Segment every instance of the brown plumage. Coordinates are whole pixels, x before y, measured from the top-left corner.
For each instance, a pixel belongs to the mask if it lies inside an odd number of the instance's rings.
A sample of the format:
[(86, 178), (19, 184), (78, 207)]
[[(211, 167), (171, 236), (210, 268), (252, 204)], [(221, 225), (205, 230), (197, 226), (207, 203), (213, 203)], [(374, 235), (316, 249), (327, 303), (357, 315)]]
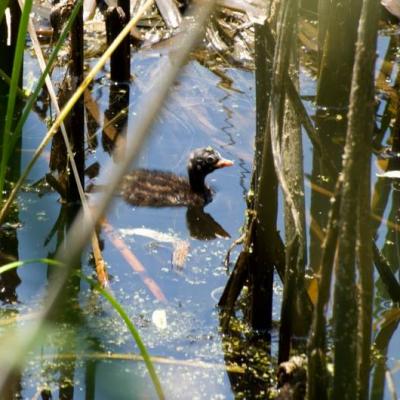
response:
[(189, 157), (187, 169), (188, 171), (188, 178), (176, 175), (172, 173), (155, 170), (135, 170), (125, 176), (122, 182), (120, 193), (127, 202), (134, 205), (143, 206), (161, 207), (174, 206), (190, 206), (201, 207), (212, 201), (212, 191), (205, 183), (205, 177), (216, 169), (233, 165), (233, 162), (222, 158), (218, 152), (210, 147), (193, 150)]

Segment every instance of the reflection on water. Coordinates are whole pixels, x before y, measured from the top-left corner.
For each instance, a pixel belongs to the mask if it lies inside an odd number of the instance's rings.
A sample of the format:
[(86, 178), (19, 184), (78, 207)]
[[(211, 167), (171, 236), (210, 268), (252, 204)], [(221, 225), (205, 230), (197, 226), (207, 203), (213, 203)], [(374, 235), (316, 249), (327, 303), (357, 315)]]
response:
[(186, 221), (187, 227), (191, 237), (200, 240), (208, 240), (218, 238), (230, 238), (229, 233), (225, 231), (221, 225), (213, 219), (213, 217), (208, 213), (206, 213), (202, 207), (188, 207), (186, 214)]
[[(8, 228), (0, 228), (0, 265), (12, 262), (18, 260), (18, 246), (17, 231), (16, 227), (11, 226)], [(17, 288), (21, 282), (16, 270), (12, 270), (0, 275), (0, 300), (4, 303), (14, 304), (18, 302), (17, 292)], [(15, 221), (17, 217), (15, 212), (10, 218)]]
[(109, 107), (105, 110), (103, 126), (102, 139), (103, 150), (113, 156), (116, 163), (117, 161), (125, 156), (124, 152), (127, 128), (128, 118), (130, 86), (127, 84), (112, 84), (109, 89)]

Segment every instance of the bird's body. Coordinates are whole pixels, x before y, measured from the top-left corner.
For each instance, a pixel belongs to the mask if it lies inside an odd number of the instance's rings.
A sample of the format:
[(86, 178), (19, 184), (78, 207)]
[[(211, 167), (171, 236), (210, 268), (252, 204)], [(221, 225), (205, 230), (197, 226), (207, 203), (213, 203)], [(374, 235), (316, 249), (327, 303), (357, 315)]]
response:
[[(122, 182), (120, 193), (126, 202), (135, 205), (156, 207), (179, 206), (201, 206), (205, 204), (205, 197), (191, 191), (189, 182), (186, 177), (176, 175), (172, 173), (163, 171), (139, 169), (132, 172), (125, 176)], [(210, 200), (212, 195), (208, 188)]]
[(157, 170), (147, 170), (143, 169), (135, 170), (125, 176), (120, 187), (120, 194), (129, 204), (140, 206), (163, 207), (190, 206), (197, 207), (202, 207), (212, 200), (212, 191), (205, 183), (205, 179), (206, 175), (217, 169), (233, 165), (233, 162), (222, 158), (219, 153), (210, 147), (194, 150), (190, 155), (188, 163), (188, 178), (171, 173)]

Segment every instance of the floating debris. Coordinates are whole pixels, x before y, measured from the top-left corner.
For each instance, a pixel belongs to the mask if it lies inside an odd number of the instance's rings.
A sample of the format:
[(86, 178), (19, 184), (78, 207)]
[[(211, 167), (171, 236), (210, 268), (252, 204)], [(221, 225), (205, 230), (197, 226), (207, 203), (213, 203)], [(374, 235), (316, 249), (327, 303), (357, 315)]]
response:
[(163, 309), (156, 309), (152, 314), (152, 320), (153, 324), (157, 327), (158, 330), (165, 330), (167, 327), (167, 320), (166, 311)]
[(146, 228), (133, 228), (129, 229), (128, 228), (124, 229), (119, 230), (122, 236), (129, 236), (136, 235), (150, 238), (158, 242), (167, 243), (171, 243), (173, 248), (172, 263), (176, 268), (182, 269), (186, 261), (189, 251), (190, 246), (188, 242), (180, 239), (173, 235)]

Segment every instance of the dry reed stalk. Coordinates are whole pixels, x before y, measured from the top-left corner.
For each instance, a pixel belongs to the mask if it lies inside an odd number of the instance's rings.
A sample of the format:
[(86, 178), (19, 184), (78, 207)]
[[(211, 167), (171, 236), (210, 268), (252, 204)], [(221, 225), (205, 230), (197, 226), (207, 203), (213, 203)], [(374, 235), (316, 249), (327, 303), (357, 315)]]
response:
[[(372, 144), (371, 140), (374, 128), (374, 99), (375, 87), (374, 72), (376, 53), (379, 3), (374, 0), (364, 0), (359, 25), (355, 60), (351, 90), (342, 180), (340, 216), (341, 225), (339, 229), (338, 252), (334, 293), (334, 364), (333, 397), (347, 399), (368, 399), (372, 316), (373, 282), (370, 218), (370, 182), (364, 171), (369, 171)], [(356, 256), (358, 261), (360, 279), (359, 304), (356, 298)], [(359, 210), (358, 214), (353, 211)]]

